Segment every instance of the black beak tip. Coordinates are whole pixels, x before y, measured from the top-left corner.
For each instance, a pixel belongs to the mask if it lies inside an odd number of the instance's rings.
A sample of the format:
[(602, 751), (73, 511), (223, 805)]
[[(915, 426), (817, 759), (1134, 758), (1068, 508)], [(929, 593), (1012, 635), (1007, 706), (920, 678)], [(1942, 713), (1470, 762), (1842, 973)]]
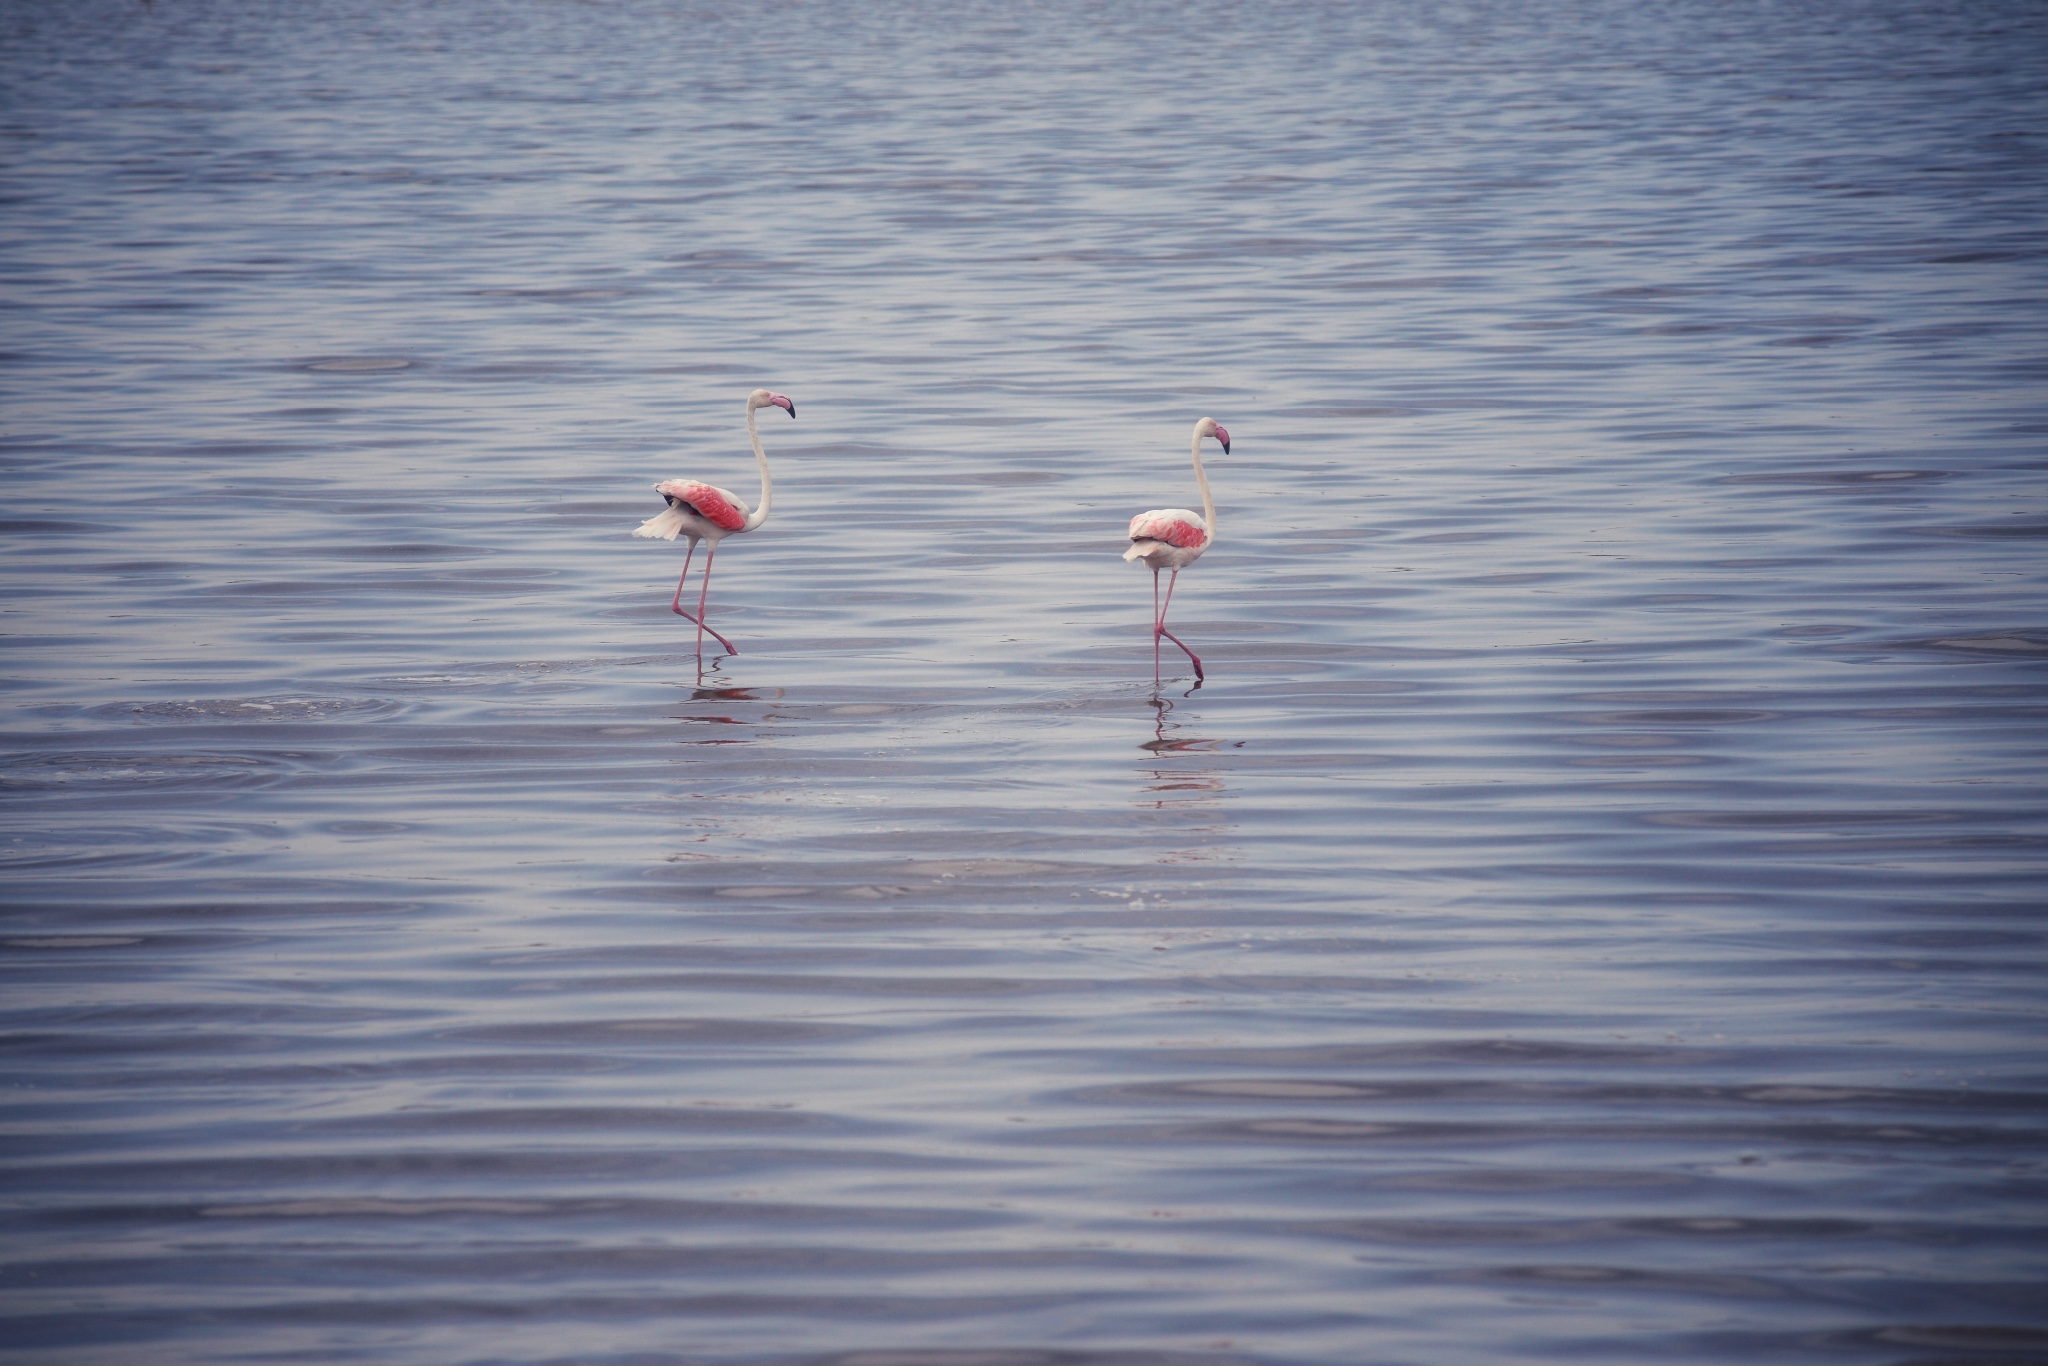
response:
[(1222, 443), (1225, 453), (1229, 455), (1230, 449), (1230, 443), (1226, 441)]
[(787, 410), (793, 420), (796, 416), (795, 408), (792, 401), (789, 405)]

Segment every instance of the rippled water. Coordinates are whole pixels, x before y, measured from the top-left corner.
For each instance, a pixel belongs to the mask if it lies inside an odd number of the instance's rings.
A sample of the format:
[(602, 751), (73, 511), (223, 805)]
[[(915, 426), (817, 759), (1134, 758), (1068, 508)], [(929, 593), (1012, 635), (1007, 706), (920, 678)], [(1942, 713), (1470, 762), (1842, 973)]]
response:
[[(2048, 1360), (2042, 887), (2048, 814), (2048, 307), (2043, 244), (2048, 17), (2018, 3), (918, 6), (19, 4), (0, 9), (6, 536), (3, 1356), (24, 1361), (833, 1362), (846, 1366), (1724, 1361), (2003, 1364)], [(679, 474), (756, 494), (740, 403), (759, 384), (796, 399), (761, 425), (778, 480), (772, 520), (720, 553), (711, 618), (745, 653), (698, 662), (668, 602), (681, 552), (627, 536)], [(1148, 574), (1117, 559), (1132, 512), (1197, 504), (1185, 441), (1203, 413), (1228, 424), (1215, 549), (1182, 579), (1173, 621), (1210, 670), (1152, 685)]]

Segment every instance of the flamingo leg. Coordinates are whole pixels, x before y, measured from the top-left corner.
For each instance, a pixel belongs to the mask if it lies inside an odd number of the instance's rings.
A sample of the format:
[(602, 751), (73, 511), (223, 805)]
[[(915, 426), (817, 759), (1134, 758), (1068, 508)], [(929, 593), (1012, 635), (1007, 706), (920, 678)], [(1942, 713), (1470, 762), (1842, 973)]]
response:
[(705, 615), (709, 581), (715, 559), (715, 541), (707, 552), (707, 563), (701, 579), (699, 610), (694, 620), (698, 626), (697, 649), (700, 658), (702, 635), (707, 631), (724, 646), (728, 653), (736, 655), (740, 652), (724, 636), (708, 626)]
[[(1163, 636), (1174, 643), (1186, 653), (1190, 659), (1198, 681), (1204, 680), (1205, 676), (1200, 658), (1176, 636), (1166, 629), (1165, 624), (1166, 611), (1170, 608), (1170, 603), (1173, 590), (1177, 583), (1178, 569), (1172, 572), (1168, 585), (1165, 603), (1160, 609), (1156, 623), (1155, 644), (1155, 661), (1157, 653), (1157, 637)], [(1156, 570), (1155, 572), (1155, 593), (1156, 591)]]
[(697, 544), (697, 540), (693, 537), (688, 542), (685, 561), (671, 606), (673, 612), (693, 621), (680, 605), (680, 600)]
[[(689, 543), (685, 562), (671, 606), (672, 612), (700, 627), (697, 639), (698, 652), (701, 656), (701, 636), (707, 629), (730, 653), (737, 654), (737, 649), (721, 634), (705, 625), (701, 619), (703, 608), (703, 593), (700, 592), (699, 614), (694, 616), (681, 606), (681, 597), (697, 543), (694, 538)], [(712, 551), (708, 552), (704, 587), (708, 591), (708, 578), (712, 555), (716, 553), (714, 544)]]
[(1155, 661), (1155, 688), (1160, 680), (1160, 654), (1159, 641), (1163, 626), (1158, 579), (1158, 569), (1154, 567), (1154, 601), (1153, 630)]

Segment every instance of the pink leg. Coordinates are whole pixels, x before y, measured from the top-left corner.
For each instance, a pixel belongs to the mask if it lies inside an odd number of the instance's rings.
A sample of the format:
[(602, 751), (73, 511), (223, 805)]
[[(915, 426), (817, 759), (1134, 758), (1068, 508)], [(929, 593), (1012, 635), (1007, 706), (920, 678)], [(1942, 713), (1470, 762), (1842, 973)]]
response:
[[(1205, 676), (1200, 658), (1178, 638), (1164, 627), (1166, 612), (1169, 608), (1173, 589), (1177, 582), (1178, 571), (1176, 568), (1170, 577), (1166, 595), (1165, 605), (1160, 609), (1157, 625), (1157, 634), (1171, 640), (1187, 654), (1191, 661), (1198, 681), (1204, 680)], [(1155, 636), (1155, 656), (1157, 648), (1157, 642)]]
[[(699, 626), (698, 651), (701, 656), (701, 634), (708, 629), (702, 622), (703, 601), (700, 593), (699, 615), (694, 617), (680, 606), (680, 601), (697, 541), (693, 538), (689, 544), (685, 562), (671, 606), (672, 612)], [(738, 654), (736, 648), (714, 629), (710, 632), (731, 653)], [(715, 544), (712, 551), (707, 553), (707, 561), (705, 586), (708, 590), (708, 577), (711, 559), (715, 551)]]
[(680, 606), (680, 599), (697, 543), (694, 537), (688, 541), (685, 564), (680, 575), (676, 592), (671, 605), (672, 611), (689, 619), (695, 620)]
[(1158, 581), (1158, 569), (1154, 568), (1154, 609), (1153, 628), (1155, 663), (1155, 687), (1160, 683), (1160, 658), (1159, 641), (1163, 626), (1163, 619), (1160, 608), (1160, 595)]
[(707, 563), (701, 580), (699, 610), (695, 620), (699, 628), (697, 640), (697, 652), (701, 659), (701, 642), (703, 633), (709, 631), (730, 654), (738, 655), (738, 651), (728, 640), (714, 629), (709, 627), (705, 619), (705, 612), (709, 581), (715, 559), (716, 542), (707, 550)]

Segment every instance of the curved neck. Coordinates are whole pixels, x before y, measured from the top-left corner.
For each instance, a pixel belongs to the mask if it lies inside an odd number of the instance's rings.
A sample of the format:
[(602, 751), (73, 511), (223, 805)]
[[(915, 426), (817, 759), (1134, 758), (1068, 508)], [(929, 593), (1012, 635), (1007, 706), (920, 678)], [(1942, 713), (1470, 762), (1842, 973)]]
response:
[(1191, 456), (1202, 499), (1203, 514), (1207, 535), (1204, 545), (1205, 549), (1212, 545), (1216, 536), (1216, 515), (1210, 488), (1203, 465), (1200, 450), (1201, 436), (1198, 432), (1191, 440)]
[(746, 420), (752, 448), (758, 463), (762, 486), (759, 502), (744, 524), (744, 530), (751, 531), (764, 523), (769, 514), (772, 496), (772, 482), (769, 468), (756, 426), (755, 410), (751, 405), (747, 411)]

